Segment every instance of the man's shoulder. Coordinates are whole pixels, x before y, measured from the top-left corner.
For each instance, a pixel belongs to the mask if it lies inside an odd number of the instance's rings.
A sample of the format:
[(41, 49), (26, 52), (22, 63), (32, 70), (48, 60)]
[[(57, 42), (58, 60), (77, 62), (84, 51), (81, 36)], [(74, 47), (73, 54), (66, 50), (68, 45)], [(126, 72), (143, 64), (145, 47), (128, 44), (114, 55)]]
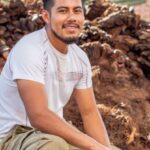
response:
[(70, 43), (70, 47), (77, 52), (85, 56), (87, 56), (87, 54), (75, 43), (71, 44)]
[(24, 35), (18, 42), (17, 44), (22, 44), (20, 45), (24, 44), (29, 45), (29, 44), (33, 45), (37, 43), (38, 44), (40, 40), (41, 42), (42, 37), (41, 39), (42, 35), (42, 30), (44, 29), (40, 29), (38, 30), (37, 30), (28, 34)]
[(42, 34), (43, 34), (42, 30), (44, 29), (40, 29), (40, 30), (35, 31), (23, 36), (15, 45), (12, 50), (15, 51), (21, 51), (21, 52), (25, 51), (29, 51), (33, 50), (32, 51), (36, 50), (37, 53), (38, 49), (41, 49), (43, 41), (41, 40), (43, 40), (42, 36), (43, 38)]
[(21, 56), (27, 57), (31, 57), (32, 59), (37, 56), (38, 58), (40, 55), (43, 56), (43, 51), (44, 51), (42, 47), (42, 43), (43, 43), (42, 39), (44, 39), (40, 36), (42, 36), (42, 29), (35, 31), (26, 35), (20, 39), (12, 49), (12, 55), (16, 57), (16, 56), (20, 57)]
[(87, 55), (77, 44), (74, 43), (70, 45), (70, 46), (72, 50), (80, 59), (81, 60), (83, 60), (81, 61), (85, 63), (85, 64), (89, 63), (89, 59)]

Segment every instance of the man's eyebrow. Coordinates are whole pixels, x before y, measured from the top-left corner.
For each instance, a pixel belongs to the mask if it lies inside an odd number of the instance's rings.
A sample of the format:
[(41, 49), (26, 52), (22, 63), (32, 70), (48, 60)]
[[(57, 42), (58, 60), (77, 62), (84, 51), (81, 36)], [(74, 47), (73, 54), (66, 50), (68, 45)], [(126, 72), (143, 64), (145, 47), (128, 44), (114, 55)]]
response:
[(84, 8), (80, 6), (76, 6), (75, 9), (82, 9)]
[[(69, 9), (69, 7), (65, 6), (61, 6), (57, 8), (57, 10), (62, 9)], [(80, 6), (77, 6), (72, 9), (84, 9)]]
[(57, 10), (62, 9), (67, 9), (69, 8), (65, 6), (61, 6), (57, 8)]

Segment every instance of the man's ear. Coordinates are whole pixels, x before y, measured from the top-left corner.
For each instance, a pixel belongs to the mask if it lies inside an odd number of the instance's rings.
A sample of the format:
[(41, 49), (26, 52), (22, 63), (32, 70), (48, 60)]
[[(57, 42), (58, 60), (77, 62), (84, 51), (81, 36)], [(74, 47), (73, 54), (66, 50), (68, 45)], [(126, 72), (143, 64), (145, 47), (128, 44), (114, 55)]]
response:
[(42, 11), (42, 17), (45, 23), (48, 24), (49, 23), (50, 15), (48, 11), (44, 9)]

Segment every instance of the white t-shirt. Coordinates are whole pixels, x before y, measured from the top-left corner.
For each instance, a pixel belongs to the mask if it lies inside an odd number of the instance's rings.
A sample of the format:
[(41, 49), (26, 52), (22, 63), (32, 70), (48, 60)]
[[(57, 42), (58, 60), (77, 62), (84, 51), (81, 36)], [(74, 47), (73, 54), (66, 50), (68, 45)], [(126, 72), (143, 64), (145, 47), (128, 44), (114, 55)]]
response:
[(67, 54), (63, 54), (56, 50), (49, 41), (47, 35), (45, 28), (39, 30), (29, 34), (25, 36), (16, 44), (12, 50), (9, 55), (6, 63), (0, 76), (0, 138), (5, 137), (12, 127), (17, 124), (28, 126), (31, 126), (22, 101), (20, 96), (18, 90), (16, 83), (16, 79), (22, 79), (35, 81), (45, 85), (46, 90), (48, 98), (48, 105), (49, 109), (56, 113), (61, 117), (63, 117), (63, 107), (68, 101), (74, 89), (75, 88), (79, 89), (83, 89), (88, 88), (92, 86), (91, 75), (91, 66), (88, 59), (86, 55), (76, 44), (72, 44), (68, 46), (68, 50)]

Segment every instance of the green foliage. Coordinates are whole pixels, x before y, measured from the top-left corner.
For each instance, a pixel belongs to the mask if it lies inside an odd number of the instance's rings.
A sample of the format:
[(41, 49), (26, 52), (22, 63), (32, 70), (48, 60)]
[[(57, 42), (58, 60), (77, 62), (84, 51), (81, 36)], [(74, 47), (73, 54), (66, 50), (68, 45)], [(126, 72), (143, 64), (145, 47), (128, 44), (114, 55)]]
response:
[(128, 5), (132, 5), (141, 4), (145, 2), (145, 0), (110, 0), (113, 2), (125, 5), (125, 4)]
[(90, 1), (91, 0), (83, 0), (85, 5), (88, 5)]

